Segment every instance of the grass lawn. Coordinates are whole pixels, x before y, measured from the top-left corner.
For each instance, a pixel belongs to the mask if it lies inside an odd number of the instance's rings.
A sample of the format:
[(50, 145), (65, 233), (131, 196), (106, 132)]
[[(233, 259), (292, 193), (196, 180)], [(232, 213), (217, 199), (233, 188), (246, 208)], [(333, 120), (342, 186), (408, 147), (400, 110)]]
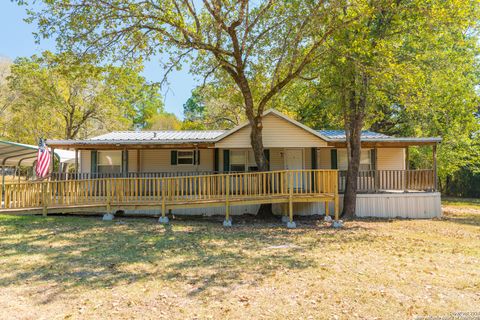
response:
[(170, 226), (159, 225), (154, 219), (117, 219), (113, 222), (102, 222), (99, 217), (58, 216), (45, 218), (37, 216), (0, 216), (0, 318), (49, 319), (105, 318), (110, 319), (272, 319), (411, 319), (416, 315), (444, 315), (458, 311), (480, 311), (480, 203), (461, 204), (450, 201), (444, 205), (444, 218), (434, 220), (361, 220), (350, 222), (341, 230), (328, 229), (321, 221), (300, 220), (296, 230), (288, 230), (279, 223), (234, 219), (234, 228), (224, 230), (220, 220), (174, 220)]

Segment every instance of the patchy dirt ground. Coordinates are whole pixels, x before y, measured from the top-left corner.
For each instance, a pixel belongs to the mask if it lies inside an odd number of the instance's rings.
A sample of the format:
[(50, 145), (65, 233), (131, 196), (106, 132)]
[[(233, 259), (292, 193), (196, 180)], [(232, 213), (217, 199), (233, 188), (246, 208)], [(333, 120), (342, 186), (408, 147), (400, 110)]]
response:
[(333, 230), (320, 221), (309, 219), (298, 221), (298, 229), (288, 230), (278, 222), (259, 222), (251, 219), (235, 220), (232, 229), (222, 229), (220, 220), (174, 220), (170, 226), (159, 225), (152, 219), (119, 219), (111, 223), (104, 223), (97, 217), (72, 217), (0, 216), (0, 319), (129, 319), (133, 318), (152, 319), (411, 319), (416, 315), (447, 315), (452, 312), (480, 312), (480, 204), (446, 204), (444, 218), (432, 220), (359, 220), (347, 223), (343, 230)]

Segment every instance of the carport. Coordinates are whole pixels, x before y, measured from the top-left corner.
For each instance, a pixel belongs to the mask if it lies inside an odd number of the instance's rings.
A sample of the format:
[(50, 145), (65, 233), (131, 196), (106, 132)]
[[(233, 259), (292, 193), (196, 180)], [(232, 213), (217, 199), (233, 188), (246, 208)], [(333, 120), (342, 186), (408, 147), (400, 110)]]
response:
[[(7, 168), (14, 168), (15, 173), (22, 166), (33, 167), (36, 161), (39, 146), (30, 145), (9, 141), (0, 141), (0, 167), (2, 171), (2, 185), (5, 185), (5, 175)], [(54, 150), (54, 156), (60, 164), (74, 163), (75, 159), (75, 153), (72, 151), (62, 150)], [(53, 167), (53, 160), (52, 162), (52, 169)]]

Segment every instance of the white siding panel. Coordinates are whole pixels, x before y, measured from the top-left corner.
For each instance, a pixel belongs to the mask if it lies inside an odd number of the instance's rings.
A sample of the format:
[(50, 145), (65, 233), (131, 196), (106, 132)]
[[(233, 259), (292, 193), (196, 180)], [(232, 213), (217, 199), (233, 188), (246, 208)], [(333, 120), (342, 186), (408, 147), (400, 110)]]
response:
[[(357, 209), (356, 216), (361, 217), (394, 218), (428, 219), (429, 218), (441, 217), (441, 198), (440, 193), (436, 192), (427, 193), (405, 193), (361, 194), (357, 195)], [(304, 215), (325, 214), (325, 208), (324, 203), (299, 203), (294, 205), (294, 215)], [(274, 213), (279, 215), (288, 213), (288, 206), (284, 204), (274, 204), (272, 207)], [(340, 211), (343, 206), (343, 194), (340, 197)], [(330, 201), (330, 212), (333, 217), (333, 203)]]
[(83, 173), (90, 173), (91, 169), (91, 151), (89, 150), (80, 150), (79, 153), (79, 164), (80, 172)]
[[(326, 142), (320, 138), (293, 124), (273, 114), (269, 114), (263, 118), (263, 134), (262, 132), (264, 146), (267, 148), (284, 147), (322, 147), (326, 146)], [(251, 146), (250, 141), (250, 125), (241, 129), (229, 136), (216, 143), (216, 147), (221, 148), (248, 148)]]
[(377, 170), (405, 170), (405, 148), (378, 148), (377, 151)]

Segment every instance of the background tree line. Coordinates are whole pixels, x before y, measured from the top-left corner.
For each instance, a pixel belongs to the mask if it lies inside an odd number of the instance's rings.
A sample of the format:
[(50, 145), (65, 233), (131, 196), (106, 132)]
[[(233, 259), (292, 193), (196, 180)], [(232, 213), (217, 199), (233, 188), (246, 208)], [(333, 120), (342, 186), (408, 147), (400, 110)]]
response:
[(180, 123), (172, 114), (165, 113), (159, 84), (148, 82), (141, 74), (141, 65), (133, 64), (122, 66), (100, 64), (92, 55), (77, 55), (67, 52), (56, 54), (45, 50), (40, 56), (21, 57), (12, 62), (3, 58), (0, 63), (0, 138), (35, 145), (40, 137), (55, 139), (66, 139), (87, 138), (113, 130), (152, 129), (179, 129)]

